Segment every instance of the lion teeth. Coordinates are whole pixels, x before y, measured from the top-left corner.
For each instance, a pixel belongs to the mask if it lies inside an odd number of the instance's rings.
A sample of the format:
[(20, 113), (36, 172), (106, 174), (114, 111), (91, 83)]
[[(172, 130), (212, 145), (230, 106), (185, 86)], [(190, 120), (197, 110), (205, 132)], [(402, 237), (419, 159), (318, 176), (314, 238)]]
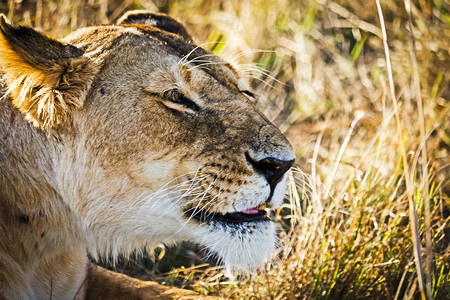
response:
[(265, 210), (267, 206), (266, 205), (265, 203), (261, 204), (256, 208), (259, 210)]

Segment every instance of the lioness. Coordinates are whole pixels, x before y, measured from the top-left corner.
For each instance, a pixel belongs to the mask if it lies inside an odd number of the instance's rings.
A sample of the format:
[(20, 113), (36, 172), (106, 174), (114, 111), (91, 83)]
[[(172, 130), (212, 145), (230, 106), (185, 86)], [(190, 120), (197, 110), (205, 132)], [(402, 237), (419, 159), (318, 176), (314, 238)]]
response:
[(0, 296), (9, 299), (67, 299), (84, 297), (84, 282), (89, 266), (87, 252), (96, 257), (100, 255), (112, 258), (162, 243), (189, 240), (205, 245), (227, 265), (248, 268), (259, 264), (271, 253), (276, 243), (276, 227), (268, 217), (264, 208), (279, 206), (285, 193), (287, 172), (294, 162), (294, 153), (288, 141), (255, 107), (249, 87), (232, 66), (214, 55), (193, 44), (191, 38), (182, 25), (167, 16), (136, 12), (125, 15), (117, 25), (92, 27), (76, 30), (60, 42), (30, 28), (10, 25), (4, 16), (0, 16), (0, 62), (3, 91), (0, 106)]

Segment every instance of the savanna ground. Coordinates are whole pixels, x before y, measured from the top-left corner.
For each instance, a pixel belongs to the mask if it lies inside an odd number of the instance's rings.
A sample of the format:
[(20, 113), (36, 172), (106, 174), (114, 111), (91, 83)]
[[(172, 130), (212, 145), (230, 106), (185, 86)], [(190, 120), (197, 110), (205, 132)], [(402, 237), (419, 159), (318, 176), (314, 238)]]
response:
[[(359, 1), (343, 0), (262, 1), (214, 0), (207, 1), (83, 0), (1, 0), (0, 10), (16, 23), (31, 25), (55, 37), (62, 37), (78, 27), (112, 22), (128, 9), (144, 9), (167, 13), (185, 23), (199, 44), (227, 60), (235, 62), (238, 69), (248, 75), (260, 99), (258, 105), (288, 137), (295, 149), (297, 160), (285, 203), (275, 216), (280, 225), (280, 246), (271, 263), (255, 274), (234, 278), (225, 276), (226, 271), (211, 260), (202, 260), (202, 248), (187, 244), (171, 247), (162, 246), (137, 258), (125, 259), (114, 268), (142, 278), (193, 289), (201, 293), (237, 299), (450, 299), (450, 230), (449, 226), (450, 198), (450, 3), (446, 0), (415, 0), (408, 6), (409, 1), (381, 0), (384, 23), (380, 22), (376, 0)], [(382, 25), (386, 27), (388, 48), (384, 46)], [(385, 55), (386, 48), (390, 56), (391, 70)]]

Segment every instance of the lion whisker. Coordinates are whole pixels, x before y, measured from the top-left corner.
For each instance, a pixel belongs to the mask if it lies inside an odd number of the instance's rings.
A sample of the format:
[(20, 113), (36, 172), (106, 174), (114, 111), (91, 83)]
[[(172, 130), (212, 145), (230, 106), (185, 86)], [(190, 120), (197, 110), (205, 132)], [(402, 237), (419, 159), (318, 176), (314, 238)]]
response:
[(191, 63), (198, 63), (200, 61), (208, 61), (210, 60), (205, 60), (202, 58), (211, 57), (215, 57), (215, 55), (211, 54), (203, 54), (205, 55), (201, 55), (194, 58), (190, 60), (183, 63), (184, 67), (185, 66)]
[[(200, 168), (199, 167), (196, 171), (188, 172), (176, 177), (168, 182), (161, 188), (157, 191), (154, 194), (155, 197), (160, 194), (164, 193), (163, 197), (164, 195), (165, 197), (168, 193), (169, 190), (170, 192), (174, 190), (180, 191), (185, 191), (181, 197), (183, 197), (189, 194), (189, 192), (196, 183), (202, 180), (207, 177), (207, 175), (203, 175), (200, 177), (197, 176)], [(168, 186), (170, 183), (180, 178), (193, 173), (195, 173), (193, 178), (177, 184), (172, 186)], [(188, 183), (190, 183), (189, 187), (185, 189), (178, 188), (184, 186)], [(159, 200), (154, 202), (152, 207), (154, 207), (159, 201)], [(153, 201), (153, 197), (147, 200), (149, 201)]]
[(199, 64), (189, 68), (189, 71), (191, 71), (195, 69), (200, 68), (211, 65), (224, 65), (228, 63), (224, 62), (209, 62), (207, 63)]
[(239, 53), (230, 60), (233, 61), (237, 61), (237, 59), (243, 56), (248, 54), (259, 53), (275, 53), (275, 51), (271, 50), (253, 49), (248, 49), (250, 50), (246, 50)]
[(211, 44), (216, 44), (219, 42), (206, 42), (204, 43), (199, 45), (192, 49), (188, 54), (184, 56), (179, 60), (178, 64), (185, 65), (183, 62), (187, 61), (187, 60), (190, 56), (194, 52), (199, 49), (202, 49), (202, 47)]

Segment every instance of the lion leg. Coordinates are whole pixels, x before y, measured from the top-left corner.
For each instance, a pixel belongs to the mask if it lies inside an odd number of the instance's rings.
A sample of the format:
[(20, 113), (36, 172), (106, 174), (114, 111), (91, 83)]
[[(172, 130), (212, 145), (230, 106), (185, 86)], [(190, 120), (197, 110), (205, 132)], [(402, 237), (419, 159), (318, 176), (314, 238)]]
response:
[(202, 296), (192, 291), (173, 287), (164, 286), (152, 281), (143, 281), (129, 277), (123, 274), (113, 272), (92, 264), (89, 277), (89, 282), (86, 297), (87, 300), (92, 299), (134, 299), (138, 300), (149, 299), (158, 299), (162, 300), (175, 299), (182, 299), (186, 300), (191, 299), (220, 299), (222, 298), (214, 297)]

